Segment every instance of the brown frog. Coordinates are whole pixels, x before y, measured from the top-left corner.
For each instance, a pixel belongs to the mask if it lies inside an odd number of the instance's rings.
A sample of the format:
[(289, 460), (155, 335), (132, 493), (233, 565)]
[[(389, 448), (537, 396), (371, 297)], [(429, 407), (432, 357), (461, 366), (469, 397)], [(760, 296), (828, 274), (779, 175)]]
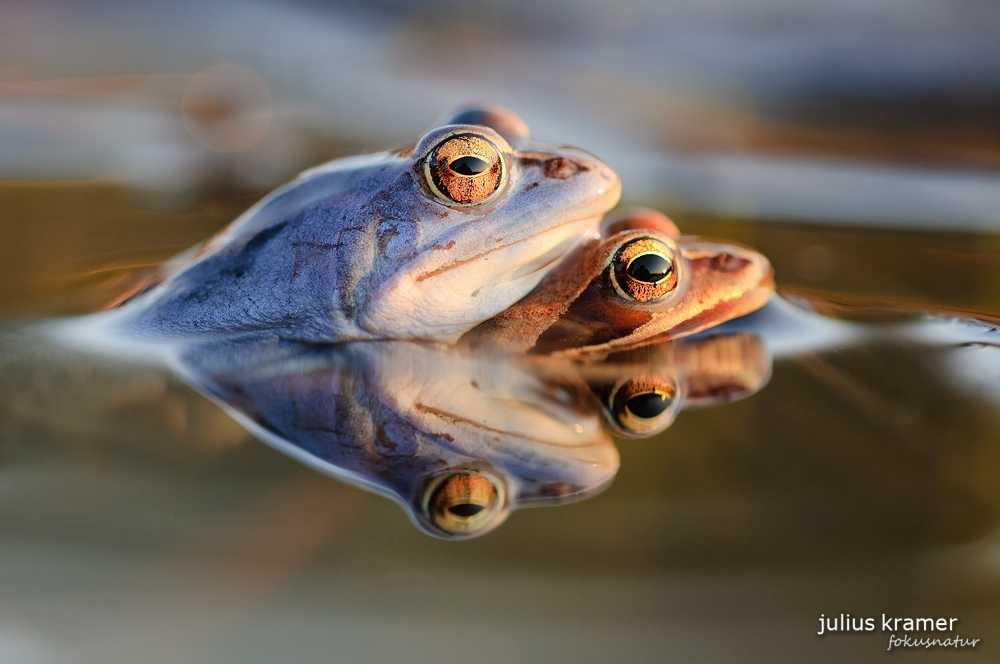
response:
[(460, 342), (473, 348), (495, 347), (509, 352), (546, 353), (575, 356), (611, 353), (693, 334), (760, 309), (774, 292), (773, 268), (765, 257), (752, 249), (732, 242), (683, 235), (666, 216), (647, 208), (628, 208), (608, 214), (600, 224), (600, 237), (576, 249), (528, 295), (503, 312), (466, 333)]

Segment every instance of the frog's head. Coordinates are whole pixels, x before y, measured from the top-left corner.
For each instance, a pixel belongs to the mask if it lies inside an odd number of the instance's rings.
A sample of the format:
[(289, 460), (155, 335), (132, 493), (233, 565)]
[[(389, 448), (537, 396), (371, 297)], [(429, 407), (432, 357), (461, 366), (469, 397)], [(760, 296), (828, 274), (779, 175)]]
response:
[(538, 336), (531, 351), (538, 353), (615, 352), (693, 334), (759, 309), (774, 292), (773, 270), (767, 258), (751, 248), (731, 242), (680, 235), (675, 225), (660, 213), (642, 208), (635, 208), (608, 215), (601, 225), (603, 239), (590, 245), (580, 261), (582, 268), (569, 276), (577, 281), (594, 276), (564, 308), (564, 313)]
[(534, 288), (571, 248), (587, 237), (596, 237), (599, 219), (616, 204), (620, 193), (619, 178), (607, 165), (589, 153), (570, 147), (532, 142), (524, 122), (506, 110), (466, 108), (425, 134), (412, 150), (401, 151), (404, 177), (393, 178), (381, 194), (385, 199), (418, 201), (408, 209), (409, 219), (399, 219), (398, 211), (380, 224), (366, 297), (356, 322), (365, 330), (380, 337), (403, 337), (455, 341), (463, 332), (514, 304)]
[(620, 184), (617, 175), (598, 158), (575, 148), (534, 142), (521, 118), (499, 107), (473, 107), (460, 110), (421, 137), (413, 148), (338, 159), (308, 171), (258, 203), (217, 236), (163, 266), (156, 280), (157, 286), (130, 304), (125, 318), (134, 330), (190, 334), (216, 331), (282, 329), (285, 337), (303, 340), (415, 339), (448, 342), (519, 301), (583, 239), (597, 237), (599, 220), (619, 200)]
[(756, 250), (733, 243), (680, 235), (676, 225), (659, 212), (643, 208), (630, 208), (608, 214), (600, 225), (601, 236), (577, 249), (526, 298), (463, 336), (461, 343), (473, 348), (486, 347), (538, 354), (584, 355), (616, 352), (691, 335), (761, 308), (774, 291), (773, 271), (768, 260)]

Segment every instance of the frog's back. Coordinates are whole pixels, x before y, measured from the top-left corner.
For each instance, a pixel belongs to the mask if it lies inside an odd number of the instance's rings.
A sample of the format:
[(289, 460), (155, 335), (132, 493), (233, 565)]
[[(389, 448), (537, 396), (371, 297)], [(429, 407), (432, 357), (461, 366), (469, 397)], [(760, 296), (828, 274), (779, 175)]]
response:
[(295, 327), (300, 338), (316, 341), (330, 341), (367, 336), (354, 324), (356, 291), (365, 288), (364, 278), (373, 263), (379, 227), (399, 226), (411, 212), (389, 198), (371, 198), (372, 187), (382, 188), (388, 176), (404, 177), (388, 154), (366, 158), (363, 166), (355, 158), (336, 164), (336, 168), (316, 169), (267, 197), (216, 236), (165, 265), (159, 285), (136, 300), (132, 329), (142, 334), (188, 335), (211, 330), (237, 331), (266, 327), (278, 330)]

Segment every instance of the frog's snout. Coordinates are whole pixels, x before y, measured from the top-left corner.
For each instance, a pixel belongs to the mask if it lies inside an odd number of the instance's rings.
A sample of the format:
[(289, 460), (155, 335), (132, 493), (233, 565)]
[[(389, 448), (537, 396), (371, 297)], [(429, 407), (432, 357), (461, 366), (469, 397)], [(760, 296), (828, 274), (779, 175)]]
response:
[(621, 185), (618, 175), (611, 167), (597, 157), (583, 150), (566, 146), (552, 146), (533, 144), (521, 144), (517, 156), (517, 170), (521, 173), (520, 186), (526, 194), (537, 188), (546, 191), (548, 195), (568, 203), (575, 198), (585, 205), (593, 204), (600, 215), (614, 207), (620, 197)]

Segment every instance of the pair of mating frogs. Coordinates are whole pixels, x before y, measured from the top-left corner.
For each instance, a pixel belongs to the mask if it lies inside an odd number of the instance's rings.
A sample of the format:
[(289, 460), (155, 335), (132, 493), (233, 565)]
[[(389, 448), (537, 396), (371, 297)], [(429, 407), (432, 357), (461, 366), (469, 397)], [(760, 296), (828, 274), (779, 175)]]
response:
[(758, 252), (734, 244), (683, 236), (666, 217), (646, 209), (611, 212), (621, 194), (618, 176), (601, 160), (579, 149), (535, 142), (521, 118), (501, 107), (476, 106), (450, 113), (411, 148), (337, 160), (309, 171), (260, 202), (214, 238), (171, 261), (114, 315), (115, 327), (141, 337), (182, 338), (268, 332), (285, 339), (313, 344), (382, 340), (415, 340), (519, 352), (578, 355), (610, 352), (691, 334), (761, 308), (774, 290), (771, 266)]
[[(168, 366), (259, 438), (321, 471), (396, 499), (424, 532), (440, 537), (467, 538), (491, 531), (516, 507), (575, 501), (607, 486), (619, 465), (608, 431), (621, 437), (648, 437), (664, 430), (682, 408), (724, 403), (753, 394), (769, 380), (772, 357), (890, 337), (957, 347), (995, 347), (995, 327), (928, 319), (884, 328), (828, 319), (795, 309), (775, 296), (771, 265), (758, 252), (730, 243), (683, 236), (665, 216), (643, 209), (611, 211), (620, 196), (619, 178), (603, 161), (574, 148), (536, 143), (518, 116), (497, 107), (474, 107), (452, 113), (412, 148), (334, 161), (311, 171), (264, 199), (219, 235), (164, 265), (117, 308), (92, 317), (101, 343), (136, 338), (142, 348), (162, 349)], [(68, 326), (95, 332), (81, 320)], [(977, 355), (975, 366), (993, 367)], [(502, 358), (481, 350), (507, 351)]]
[(116, 335), (170, 344), (173, 369), (264, 441), (320, 470), (397, 499), (425, 532), (449, 539), (474, 536), (496, 527), (514, 506), (577, 500), (606, 486), (617, 470), (618, 454), (603, 428), (622, 436), (647, 437), (665, 429), (682, 406), (720, 403), (748, 395), (765, 384), (771, 365), (754, 337), (737, 336), (663, 347), (656, 357), (616, 359), (579, 368), (499, 363), (476, 351), (497, 350), (519, 356), (595, 358), (697, 333), (761, 308), (774, 291), (772, 269), (763, 255), (743, 246), (681, 235), (669, 218), (645, 208), (611, 211), (621, 194), (618, 176), (601, 160), (579, 149), (535, 142), (522, 119), (504, 108), (467, 107), (448, 115), (411, 148), (337, 160), (309, 171), (260, 202), (214, 238), (167, 263), (111, 311), (96, 318)]

